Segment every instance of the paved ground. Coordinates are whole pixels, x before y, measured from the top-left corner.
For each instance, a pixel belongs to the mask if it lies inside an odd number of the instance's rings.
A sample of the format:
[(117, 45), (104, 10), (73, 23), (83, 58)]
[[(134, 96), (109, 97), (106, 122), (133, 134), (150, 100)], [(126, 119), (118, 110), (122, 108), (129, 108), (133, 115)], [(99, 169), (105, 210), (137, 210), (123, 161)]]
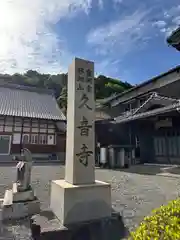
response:
[[(96, 179), (108, 182), (110, 182), (112, 186), (112, 202), (114, 209), (121, 213), (123, 217), (125, 226), (126, 226), (131, 230), (147, 215), (151, 212), (151, 210), (163, 204), (166, 204), (170, 200), (176, 198), (180, 192), (180, 178), (176, 178), (153, 175), (153, 171), (156, 175), (157, 173), (154, 168), (148, 167), (141, 168), (138, 175), (138, 167), (125, 171), (117, 171), (100, 169), (96, 169)], [(49, 192), (50, 180), (64, 178), (64, 167), (59, 165), (48, 166), (34, 166), (32, 174), (32, 183), (41, 202), (43, 211), (49, 207)], [(0, 166), (0, 196), (2, 199), (5, 189), (16, 179), (16, 172), (14, 167), (10, 167)], [(29, 235), (26, 226), (17, 226), (10, 226), (6, 228), (2, 228), (2, 232), (0, 234), (0, 240), (16, 239), (20, 240), (22, 236), (18, 236), (18, 232), (25, 232), (21, 239), (30, 239), (24, 235)]]

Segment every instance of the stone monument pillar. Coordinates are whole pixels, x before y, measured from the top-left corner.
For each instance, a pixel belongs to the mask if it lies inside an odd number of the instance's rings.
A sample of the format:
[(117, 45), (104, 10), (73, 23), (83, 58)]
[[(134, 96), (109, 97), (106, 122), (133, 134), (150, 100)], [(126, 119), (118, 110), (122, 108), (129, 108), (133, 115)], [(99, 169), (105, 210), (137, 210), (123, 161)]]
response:
[(68, 98), (67, 121), (66, 157), (65, 175), (65, 179), (52, 181), (51, 186), (51, 192), (50, 207), (54, 213), (63, 225), (76, 224), (76, 223), (85, 222), (111, 216), (111, 191), (110, 184), (98, 181), (95, 180), (95, 132), (94, 128), (95, 120), (95, 109), (94, 86), (94, 64), (92, 62), (76, 58), (75, 59), (69, 68), (68, 75)]
[(73, 63), (69, 68), (68, 77), (68, 97), (67, 120), (67, 135), (66, 156), (65, 179), (68, 182), (72, 184), (91, 184), (95, 182), (95, 174), (94, 170), (95, 162), (95, 134), (94, 125), (95, 115), (94, 80), (94, 63), (77, 59)]

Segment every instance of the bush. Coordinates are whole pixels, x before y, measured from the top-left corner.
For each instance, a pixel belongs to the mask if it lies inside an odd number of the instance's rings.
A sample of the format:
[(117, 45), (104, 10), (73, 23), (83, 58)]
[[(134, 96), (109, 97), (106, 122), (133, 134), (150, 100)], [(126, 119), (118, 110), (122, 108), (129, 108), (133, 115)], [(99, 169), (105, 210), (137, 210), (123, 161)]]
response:
[(143, 221), (140, 225), (135, 231), (136, 232), (132, 232), (130, 238), (129, 236), (129, 240), (176, 240), (180, 240), (180, 199), (178, 199), (170, 202), (165, 206), (161, 206), (160, 208), (153, 210), (151, 215), (147, 217), (145, 217)]

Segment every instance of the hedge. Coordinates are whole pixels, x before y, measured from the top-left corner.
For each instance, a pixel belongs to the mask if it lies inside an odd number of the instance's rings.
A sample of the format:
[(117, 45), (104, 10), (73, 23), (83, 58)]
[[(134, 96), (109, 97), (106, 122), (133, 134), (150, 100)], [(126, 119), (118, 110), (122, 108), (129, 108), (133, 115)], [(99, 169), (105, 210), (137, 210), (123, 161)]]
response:
[(143, 222), (140, 225), (135, 231), (130, 234), (129, 240), (180, 240), (180, 200), (179, 198), (176, 200), (174, 200), (170, 202), (166, 205), (152, 211), (152, 214), (149, 216), (144, 218)]

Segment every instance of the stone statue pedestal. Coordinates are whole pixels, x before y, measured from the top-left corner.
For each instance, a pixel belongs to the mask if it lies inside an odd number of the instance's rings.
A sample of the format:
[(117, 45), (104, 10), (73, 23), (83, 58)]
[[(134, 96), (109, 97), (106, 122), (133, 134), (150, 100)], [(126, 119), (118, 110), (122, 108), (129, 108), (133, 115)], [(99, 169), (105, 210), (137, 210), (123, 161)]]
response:
[(73, 185), (69, 183), (64, 180), (56, 180), (51, 183), (51, 199), (50, 207), (56, 216), (64, 226), (67, 226), (76, 223), (88, 222), (94, 220), (98, 220), (102, 218), (111, 217), (111, 189), (110, 184), (98, 181), (92, 184), (80, 185)]
[(36, 196), (35, 197), (34, 192), (32, 188), (30, 186), (29, 190), (23, 191), (18, 191), (18, 184), (14, 182), (12, 189), (8, 190), (6, 190), (4, 197), (4, 199), (0, 199), (1, 206), (2, 210), (1, 215), (3, 221), (8, 220), (15, 220), (23, 218), (37, 214), (40, 212), (40, 203)]

